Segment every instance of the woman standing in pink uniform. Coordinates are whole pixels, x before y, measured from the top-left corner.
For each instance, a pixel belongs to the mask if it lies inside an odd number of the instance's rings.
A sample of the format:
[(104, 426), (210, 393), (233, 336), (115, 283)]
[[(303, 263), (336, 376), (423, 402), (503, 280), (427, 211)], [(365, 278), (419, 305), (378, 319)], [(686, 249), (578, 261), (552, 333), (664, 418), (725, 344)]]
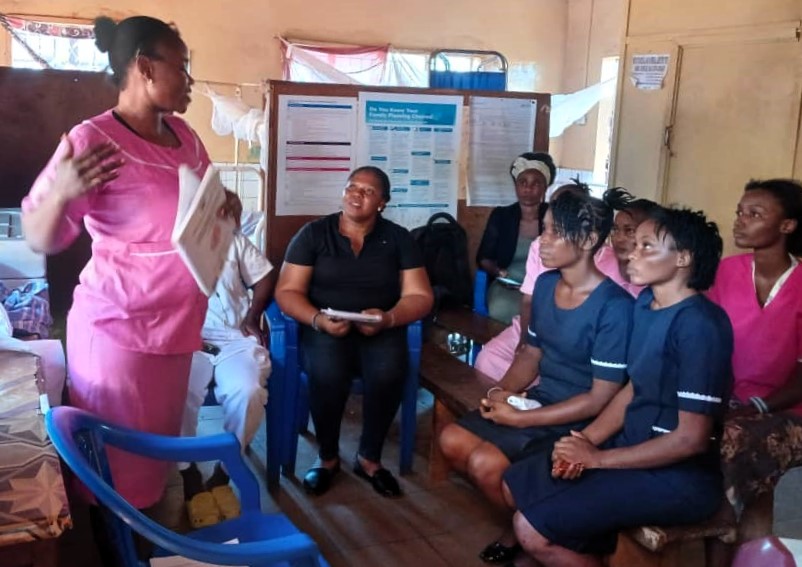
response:
[[(66, 249), (79, 234), (82, 220), (92, 239), (92, 256), (81, 274), (67, 322), (67, 343), (70, 404), (117, 423), (142, 431), (179, 436), (192, 353), (201, 347), (200, 331), (206, 310), (206, 299), (170, 242), (178, 200), (178, 166), (185, 164), (201, 177), (211, 162), (197, 134), (181, 119), (172, 114), (186, 112), (193, 81), (187, 69), (189, 51), (175, 28), (155, 18), (136, 16), (117, 22), (101, 17), (94, 24), (98, 49), (108, 53), (113, 80), (120, 90), (117, 106), (76, 126), (61, 141), (55, 153), (22, 203), (25, 236), (32, 248), (51, 254)], [(156, 503), (163, 493), (170, 464), (108, 450), (115, 487), (131, 504), (142, 509)], [(235, 195), (229, 195), (225, 211), (237, 217), (241, 206)]]
[[(721, 262), (709, 297), (728, 313), (734, 332), (734, 349), (732, 361), (734, 380), (732, 401), (722, 440), (722, 467), (727, 495), (739, 515), (739, 541), (746, 541), (769, 535), (772, 531), (773, 491), (780, 478), (788, 469), (802, 465), (802, 270), (798, 258), (802, 252), (802, 185), (793, 180), (773, 179), (748, 183), (737, 207), (733, 233), (736, 245), (751, 252), (726, 258)], [(710, 564), (730, 565), (728, 554), (723, 554)]]

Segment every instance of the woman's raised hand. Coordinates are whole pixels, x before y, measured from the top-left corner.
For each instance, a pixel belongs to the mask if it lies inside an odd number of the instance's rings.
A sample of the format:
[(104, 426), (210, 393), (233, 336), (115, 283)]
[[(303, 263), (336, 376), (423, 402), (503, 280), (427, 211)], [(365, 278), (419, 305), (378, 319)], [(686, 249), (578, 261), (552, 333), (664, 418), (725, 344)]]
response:
[(124, 164), (124, 160), (118, 155), (119, 147), (111, 142), (104, 142), (90, 147), (77, 156), (74, 155), (74, 149), (72, 143), (65, 134), (62, 139), (66, 146), (66, 152), (56, 166), (53, 184), (53, 194), (66, 203), (70, 202), (97, 187), (116, 178), (119, 174), (119, 168)]

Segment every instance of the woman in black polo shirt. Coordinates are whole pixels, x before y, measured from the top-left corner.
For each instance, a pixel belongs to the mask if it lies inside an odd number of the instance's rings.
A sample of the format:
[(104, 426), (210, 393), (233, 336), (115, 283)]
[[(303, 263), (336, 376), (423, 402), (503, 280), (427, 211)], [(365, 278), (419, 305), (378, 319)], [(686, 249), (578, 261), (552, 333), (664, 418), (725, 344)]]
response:
[[(390, 181), (382, 170), (369, 166), (356, 169), (350, 176), (343, 193), (342, 211), (306, 224), (290, 241), (275, 294), (278, 304), (285, 313), (302, 323), (301, 332), (305, 369), (309, 377), (310, 409), (319, 445), (319, 460), (306, 474), (303, 487), (312, 494), (323, 494), (340, 468), (339, 447), (340, 425), (353, 377), (360, 374), (364, 383), (363, 408), (363, 430), (353, 472), (371, 483), (375, 490), (385, 496), (398, 496), (402, 493), (395, 478), (380, 463), (383, 442), (401, 401), (408, 363), (406, 325), (426, 315), (432, 307), (433, 297), (419, 248), (406, 229), (381, 217), (380, 213), (390, 200)], [(357, 323), (330, 317), (320, 311), (325, 308), (380, 315), (381, 321), (375, 324)]]

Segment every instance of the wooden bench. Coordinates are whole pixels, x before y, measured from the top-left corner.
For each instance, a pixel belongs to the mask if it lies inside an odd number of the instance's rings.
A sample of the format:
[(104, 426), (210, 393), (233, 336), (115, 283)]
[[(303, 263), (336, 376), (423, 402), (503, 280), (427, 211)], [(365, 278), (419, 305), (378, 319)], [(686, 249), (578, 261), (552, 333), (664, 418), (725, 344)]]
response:
[[(420, 385), (430, 391), (435, 397), (433, 416), (432, 439), (429, 458), (429, 474), (432, 481), (446, 480), (449, 472), (449, 467), (439, 447), (438, 440), (440, 433), (445, 426), (470, 411), (478, 407), (479, 401), (496, 382), (450, 354), (442, 348), (430, 343), (425, 343), (422, 348), (421, 358)], [(688, 567), (704, 565), (704, 540), (715, 537), (729, 543), (735, 542), (736, 532), (734, 521), (727, 513), (727, 509), (723, 507), (721, 512), (706, 522), (689, 526), (676, 527), (644, 526), (627, 530), (620, 534), (616, 553), (607, 560), (610, 567)]]
[(497, 384), (492, 379), (451, 355), (444, 349), (431, 343), (424, 343), (421, 352), (420, 385), (431, 392), (435, 398), (433, 413), (432, 436), (429, 459), (429, 474), (431, 479), (437, 481), (447, 478), (449, 468), (439, 446), (438, 439), (441, 431), (449, 423), (472, 410), (478, 408), (479, 402), (485, 395), (488, 389)]

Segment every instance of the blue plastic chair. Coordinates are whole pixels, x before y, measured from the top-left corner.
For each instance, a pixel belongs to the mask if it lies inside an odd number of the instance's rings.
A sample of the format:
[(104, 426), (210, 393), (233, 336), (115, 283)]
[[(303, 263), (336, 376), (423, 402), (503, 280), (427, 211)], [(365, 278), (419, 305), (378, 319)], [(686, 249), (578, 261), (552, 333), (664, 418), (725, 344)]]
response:
[(489, 316), (489, 311), (487, 301), (488, 282), (489, 278), (488, 273), (481, 269), (477, 269), (474, 281), (474, 298), (473, 309), (478, 315)]
[[(489, 310), (487, 300), (487, 295), (489, 283), (489, 276), (487, 272), (481, 269), (477, 269), (474, 281), (474, 294), (473, 311), (479, 315), (489, 318)], [(471, 366), (475, 365), (476, 359), (483, 345), (472, 341), (469, 356), (469, 363)]]
[[(280, 422), (282, 453), (280, 464), (276, 467), (275, 463), (268, 463), (268, 475), (272, 474), (270, 467), (279, 468), (285, 476), (294, 476), (299, 432), (305, 431), (309, 418), (308, 379), (302, 367), (302, 359), (298, 322), (282, 313), (277, 309), (268, 309), (267, 315), (271, 326), (283, 324), (284, 351), (280, 353), (275, 346), (271, 345), (273, 356), (280, 360), (283, 370), (283, 382), (280, 386), (271, 380), (272, 386), (280, 390), (283, 408)], [(399, 471), (403, 475), (412, 471), (416, 430), (417, 398), (422, 340), (422, 325), (419, 320), (407, 326), (407, 339), (409, 351), (409, 366), (404, 388), (401, 406), (401, 439)], [(361, 393), (361, 381), (357, 378), (354, 383), (353, 391)], [(275, 396), (272, 389), (269, 396)]]
[[(111, 542), (118, 555), (118, 564), (127, 567), (146, 567), (150, 562), (138, 560), (135, 550), (132, 529), (159, 547), (153, 555), (176, 555), (221, 565), (282, 566), (310, 567), (326, 565), (313, 539), (301, 532), (282, 514), (263, 514), (260, 509), (259, 489), (256, 478), (243, 461), (237, 439), (230, 433), (192, 438), (170, 437), (144, 433), (112, 425), (84, 411), (69, 407), (55, 407), (47, 414), (45, 420), (47, 431), (56, 450), (84, 485), (94, 494), (101, 506), (110, 530)], [(132, 506), (115, 491), (105, 451), (105, 444), (136, 454), (162, 460), (177, 461), (198, 461), (221, 460), (239, 491), (242, 511), (240, 517), (182, 535), (163, 527)], [(236, 538), (240, 544), (224, 544)]]

